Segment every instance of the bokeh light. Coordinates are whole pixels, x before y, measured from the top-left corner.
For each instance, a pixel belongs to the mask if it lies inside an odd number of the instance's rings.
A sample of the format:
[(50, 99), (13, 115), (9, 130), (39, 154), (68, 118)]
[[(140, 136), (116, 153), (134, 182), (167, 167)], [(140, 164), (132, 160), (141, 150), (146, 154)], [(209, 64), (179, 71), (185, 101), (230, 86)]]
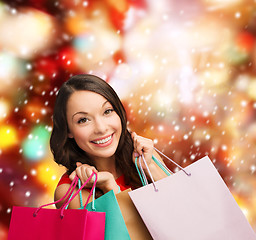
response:
[[(0, 196), (0, 239), (7, 239), (8, 229), (12, 205), (35, 206), (52, 201), (56, 184), (65, 169), (54, 162), (49, 147), (49, 140), (52, 129), (52, 116), (55, 97), (61, 84), (74, 74), (83, 73), (97, 74), (105, 80), (117, 91), (127, 111), (129, 129), (154, 140), (155, 146), (184, 167), (206, 155), (210, 157), (244, 213), (254, 230), (256, 230), (256, 83), (256, 9), (254, 0), (179, 0), (140, 0), (136, 1), (88, 0), (29, 1), (5, 0), (0, 2)], [(166, 163), (172, 170), (176, 170), (171, 164)]]
[(0, 45), (4, 46), (5, 50), (12, 53), (18, 57), (26, 59), (30, 59), (35, 56), (42, 51), (46, 49), (51, 47), (52, 41), (55, 35), (56, 31), (54, 27), (53, 17), (52, 19), (48, 14), (37, 10), (33, 8), (26, 7), (24, 8), (20, 8), (18, 12), (15, 8), (11, 9), (11, 14), (9, 14), (8, 10), (1, 16), (0, 29), (1, 34), (0, 37)]
[(22, 143), (23, 154), (26, 160), (34, 162), (39, 161), (44, 158), (48, 151), (47, 151), (49, 147), (49, 142), (50, 134), (48, 130), (44, 127), (41, 125), (37, 125), (39, 126), (34, 127), (31, 132), (28, 136)]
[(1, 125), (0, 128), (0, 149), (3, 149), (8, 148), (18, 143), (18, 139), (16, 129), (14, 127), (7, 125)]

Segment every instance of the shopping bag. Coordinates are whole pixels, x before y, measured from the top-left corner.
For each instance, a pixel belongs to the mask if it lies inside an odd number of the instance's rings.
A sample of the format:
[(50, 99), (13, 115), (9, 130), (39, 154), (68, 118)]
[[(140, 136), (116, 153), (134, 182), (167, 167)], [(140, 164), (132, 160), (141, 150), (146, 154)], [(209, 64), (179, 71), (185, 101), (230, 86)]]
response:
[[(153, 238), (157, 240), (217, 240), (240, 240), (244, 239), (249, 240), (255, 240), (256, 236), (253, 230), (221, 177), (209, 158), (206, 156), (185, 168), (180, 168), (183, 170), (156, 182), (151, 177), (152, 183), (130, 192), (129, 194), (131, 198), (142, 218)], [(145, 160), (143, 155), (144, 163), (149, 171)], [(143, 168), (139, 168), (143, 173)]]
[(149, 232), (135, 207), (128, 194), (131, 190), (132, 189), (128, 189), (126, 190), (121, 192), (117, 194), (116, 193), (116, 198), (121, 211), (123, 217), (130, 236), (132, 240), (152, 240), (152, 238)]
[[(96, 211), (104, 212), (106, 213), (105, 226), (105, 240), (130, 240), (130, 237), (127, 229), (121, 212), (115, 195), (112, 189), (111, 191), (110, 191), (103, 195), (97, 199), (95, 199), (95, 187), (93, 190), (92, 198), (92, 202), (88, 203), (86, 207), (89, 211)], [(80, 208), (78, 209), (84, 209), (83, 201), (81, 192), (79, 192), (80, 198)], [(80, 188), (81, 184), (80, 178), (78, 181), (78, 185)], [(96, 180), (94, 180), (94, 183), (96, 183)]]
[(104, 212), (106, 213), (105, 232), (105, 240), (128, 240), (132, 239), (130, 237), (122, 215), (116, 198), (114, 193), (113, 190), (111, 190), (95, 200), (94, 202), (94, 206), (93, 207), (93, 202), (89, 203), (86, 208), (90, 211), (98, 212), (96, 211)]
[[(8, 236), (8, 240), (68, 240), (72, 239), (81, 240), (104, 240), (105, 222), (105, 212), (91, 212), (86, 209), (81, 210), (73, 209), (66, 209), (66, 207), (69, 203), (78, 193), (91, 178), (93, 175), (98, 176), (94, 172), (79, 190), (68, 201), (66, 200), (60, 209), (45, 209), (44, 207), (60, 202), (66, 198), (68, 199), (70, 195), (76, 187), (78, 181), (78, 177), (75, 178), (67, 192), (62, 198), (55, 202), (44, 205), (38, 208), (13, 206)], [(88, 203), (89, 197), (87, 201)]]

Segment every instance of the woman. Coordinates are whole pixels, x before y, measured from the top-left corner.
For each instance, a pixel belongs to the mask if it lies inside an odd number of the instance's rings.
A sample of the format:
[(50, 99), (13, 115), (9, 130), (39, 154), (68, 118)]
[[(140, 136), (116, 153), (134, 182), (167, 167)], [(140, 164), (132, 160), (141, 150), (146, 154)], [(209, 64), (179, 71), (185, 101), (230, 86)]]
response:
[[(111, 86), (97, 76), (86, 74), (82, 74), (71, 77), (68, 81), (63, 84), (58, 93), (55, 104), (53, 116), (53, 129), (50, 141), (50, 145), (55, 161), (67, 168), (67, 172), (62, 177), (55, 191), (55, 200), (60, 199), (67, 191), (72, 181), (77, 174), (83, 184), (87, 180), (93, 171), (98, 175), (96, 196), (99, 196), (111, 190), (117, 193), (128, 188), (137, 188), (142, 185), (134, 164), (135, 157), (137, 157), (143, 153), (152, 175), (156, 181), (166, 176), (162, 171), (152, 160), (152, 154), (160, 160), (159, 156), (154, 150), (153, 141), (142, 137), (133, 132), (132, 135), (127, 129), (127, 122), (125, 110), (119, 98)], [(82, 197), (85, 201), (89, 195), (88, 189), (93, 185), (91, 180), (82, 191)], [(70, 203), (69, 208), (80, 208), (79, 196), (78, 196)], [(56, 205), (58, 208), (62, 205), (62, 201)]]

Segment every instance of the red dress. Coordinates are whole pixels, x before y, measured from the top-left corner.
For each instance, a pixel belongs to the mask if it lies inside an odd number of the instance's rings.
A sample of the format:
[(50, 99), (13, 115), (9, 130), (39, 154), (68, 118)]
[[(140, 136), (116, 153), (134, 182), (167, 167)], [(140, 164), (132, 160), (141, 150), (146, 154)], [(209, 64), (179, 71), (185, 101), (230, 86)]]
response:
[[(119, 186), (121, 191), (123, 191), (127, 189), (132, 188), (130, 185), (126, 185), (125, 182), (124, 175), (122, 175), (116, 179), (115, 180), (116, 182)], [(59, 185), (66, 184), (71, 184), (71, 180), (69, 179), (69, 175), (66, 173), (64, 173), (61, 178), (57, 186), (58, 187)]]

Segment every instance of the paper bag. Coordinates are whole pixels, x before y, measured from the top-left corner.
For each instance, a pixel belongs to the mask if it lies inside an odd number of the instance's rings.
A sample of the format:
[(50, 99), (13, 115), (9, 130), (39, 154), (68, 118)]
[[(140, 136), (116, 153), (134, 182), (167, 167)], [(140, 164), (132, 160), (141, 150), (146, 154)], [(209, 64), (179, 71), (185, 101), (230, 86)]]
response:
[(116, 195), (117, 201), (119, 205), (122, 214), (127, 228), (130, 236), (132, 240), (152, 240), (152, 238), (149, 232), (139, 214), (129, 196), (128, 193), (132, 189), (128, 189), (126, 190), (121, 192)]
[(158, 181), (129, 192), (131, 198), (147, 227), (154, 240), (234, 240), (256, 240), (256, 235), (229, 190), (211, 161), (207, 156), (183, 169), (191, 176), (186, 175), (183, 170)]

